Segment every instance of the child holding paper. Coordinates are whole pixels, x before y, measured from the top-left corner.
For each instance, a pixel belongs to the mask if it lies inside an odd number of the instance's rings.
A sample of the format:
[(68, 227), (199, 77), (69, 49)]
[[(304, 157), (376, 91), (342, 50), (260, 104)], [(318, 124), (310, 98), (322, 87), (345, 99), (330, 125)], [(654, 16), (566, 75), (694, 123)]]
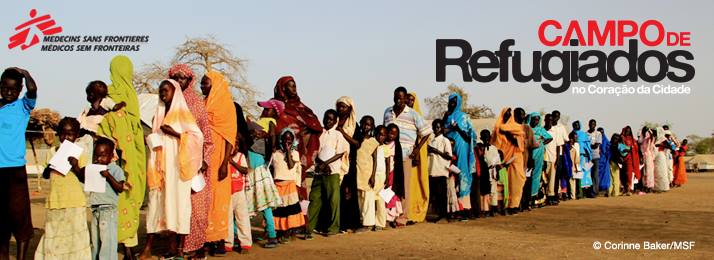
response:
[(159, 134), (161, 146), (154, 148), (150, 151), (147, 166), (147, 182), (149, 189), (148, 210), (146, 218), (147, 232), (147, 241), (141, 257), (150, 256), (154, 236), (160, 232), (168, 231), (171, 237), (168, 251), (165, 256), (172, 257), (182, 254), (182, 246), (179, 240), (190, 232), (192, 211), (191, 197), (192, 189), (192, 179), (199, 171), (204, 160), (202, 151), (204, 143), (204, 137), (193, 115), (189, 109), (178, 82), (168, 78), (159, 85), (159, 102), (156, 108), (152, 124), (152, 134)]
[[(35, 259), (90, 259), (92, 253), (89, 238), (89, 231), (86, 224), (86, 197), (80, 180), (85, 178), (76, 171), (71, 171), (63, 174), (47, 165), (43, 173), (43, 177), (50, 180), (50, 191), (47, 197), (45, 205), (47, 209), (44, 234), (40, 240), (35, 255)], [(57, 130), (60, 143), (71, 142), (83, 149), (79, 158), (61, 158), (69, 162), (77, 160), (80, 165), (84, 166), (87, 162), (92, 146), (91, 142), (77, 142), (80, 129), (80, 124), (75, 118), (65, 117), (58, 124)], [(58, 147), (49, 151), (48, 158), (54, 157)]]
[[(455, 165), (459, 158), (455, 155), (453, 155), (447, 170), (448, 172), (448, 176), (446, 188), (447, 208), (446, 210), (449, 215), (448, 220), (450, 221), (457, 220), (466, 222), (467, 218), (461, 215), (458, 213), (464, 210), (463, 203), (459, 200), (458, 196), (459, 186), (456, 182), (459, 180), (458, 175), (461, 174), (460, 169)], [(447, 138), (453, 148), (454, 144), (455, 146), (455, 141), (453, 139)]]
[(449, 167), (452, 156), (452, 149), (451, 142), (443, 135), (444, 129), (443, 121), (440, 119), (436, 119), (432, 121), (432, 128), (434, 137), (431, 140), (427, 148), (427, 151), (429, 155), (429, 186), (431, 190), (430, 194), (431, 196), (430, 201), (437, 214), (437, 218), (433, 222), (438, 222), (447, 217), (447, 181), (449, 181)]
[[(92, 214), (92, 219), (90, 227), (90, 235), (92, 247), (92, 259), (118, 259), (117, 251), (118, 247), (117, 234), (117, 221), (118, 215), (117, 211), (118, 197), (120, 192), (132, 188), (124, 184), (125, 177), (123, 170), (113, 161), (115, 145), (111, 140), (104, 138), (98, 138), (94, 143), (92, 165), (90, 165), (80, 168), (76, 160), (71, 161), (73, 171), (78, 172), (80, 176), (83, 176), (85, 181), (85, 190), (90, 190), (88, 197), (88, 203), (90, 206)], [(91, 191), (97, 189), (101, 190), (101, 187), (92, 187), (88, 180), (91, 174), (98, 174), (106, 180), (103, 192)], [(92, 168), (100, 171), (98, 172), (93, 172)]]

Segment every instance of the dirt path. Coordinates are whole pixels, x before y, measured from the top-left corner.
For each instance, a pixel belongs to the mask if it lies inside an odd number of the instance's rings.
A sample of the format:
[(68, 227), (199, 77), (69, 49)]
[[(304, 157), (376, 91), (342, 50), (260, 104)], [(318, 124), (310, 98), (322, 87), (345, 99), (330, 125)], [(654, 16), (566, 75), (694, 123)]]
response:
[[(625, 197), (589, 199), (565, 202), (559, 206), (540, 209), (514, 216), (499, 217), (447, 224), (419, 224), (396, 230), (340, 235), (328, 238), (317, 237), (312, 241), (294, 241), (274, 249), (264, 249), (257, 246), (247, 255), (230, 254), (222, 259), (284, 259), (295, 257), (302, 259), (377, 259), (472, 259), (477, 258), (498, 259), (553, 259), (557, 257), (580, 259), (605, 258), (714, 259), (714, 202), (712, 190), (714, 183), (714, 173), (690, 174), (689, 184), (666, 193)], [(638, 243), (643, 247), (645, 242), (696, 241), (692, 250), (594, 250), (592, 244), (597, 241), (604, 246), (607, 241), (614, 243)], [(41, 227), (44, 220), (42, 201), (33, 199), (33, 221), (36, 227)]]

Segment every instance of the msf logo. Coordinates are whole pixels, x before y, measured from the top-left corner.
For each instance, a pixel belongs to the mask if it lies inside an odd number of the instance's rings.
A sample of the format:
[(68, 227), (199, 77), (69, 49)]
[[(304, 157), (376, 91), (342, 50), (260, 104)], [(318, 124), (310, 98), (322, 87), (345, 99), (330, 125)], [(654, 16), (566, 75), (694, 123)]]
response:
[(10, 49), (20, 46), (22, 51), (39, 43), (40, 39), (37, 33), (31, 33), (31, 29), (34, 28), (40, 31), (40, 33), (44, 36), (54, 35), (62, 32), (62, 27), (57, 25), (54, 19), (48, 14), (38, 16), (36, 9), (32, 9), (29, 14), (30, 20), (15, 27), (16, 34), (10, 37), (8, 47)]

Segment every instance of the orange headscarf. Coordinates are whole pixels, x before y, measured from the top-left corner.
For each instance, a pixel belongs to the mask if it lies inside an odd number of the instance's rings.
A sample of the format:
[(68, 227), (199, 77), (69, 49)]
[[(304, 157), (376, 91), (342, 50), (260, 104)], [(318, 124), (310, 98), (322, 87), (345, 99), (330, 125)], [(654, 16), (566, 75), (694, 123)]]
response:
[(229, 85), (226, 79), (220, 72), (214, 71), (210, 71), (205, 74), (211, 81), (212, 86), (209, 94), (206, 100), (206, 110), (211, 128), (232, 145), (235, 145), (235, 142), (237, 130), (237, 119), (232, 97), (232, 96), (229, 90)]
[[(162, 146), (152, 150), (150, 154), (147, 172), (147, 181), (150, 189), (162, 188), (164, 184), (163, 180), (166, 173), (166, 165), (172, 163), (177, 163), (181, 180), (186, 181), (190, 181), (198, 171), (202, 163), (202, 153), (196, 152), (202, 150), (203, 140), (203, 136), (197, 124), (195, 119), (189, 110), (183, 95), (179, 83), (168, 78), (167, 81), (173, 85), (175, 89), (171, 104), (168, 112), (165, 112), (165, 102), (159, 102), (156, 108), (156, 112), (152, 124), (152, 133), (162, 135)], [(165, 136), (160, 129), (162, 125), (167, 125), (180, 134), (179, 140), (173, 137)], [(167, 146), (178, 146), (178, 155), (168, 155), (164, 154), (164, 150), (168, 150)]]
[[(503, 161), (508, 161), (515, 153), (524, 151), (525, 143), (525, 133), (521, 124), (516, 123), (513, 115), (508, 119), (506, 123), (503, 123), (503, 119), (505, 114), (510, 108), (503, 108), (495, 124), (491, 139), (491, 143), (504, 153)], [(517, 140), (517, 144), (514, 144), (506, 138), (505, 132), (509, 132)]]

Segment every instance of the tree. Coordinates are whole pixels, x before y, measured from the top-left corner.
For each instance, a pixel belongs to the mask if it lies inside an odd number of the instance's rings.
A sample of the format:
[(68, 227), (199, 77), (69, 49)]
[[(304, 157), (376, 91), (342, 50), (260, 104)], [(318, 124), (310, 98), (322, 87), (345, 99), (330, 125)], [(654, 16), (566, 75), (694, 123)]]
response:
[(689, 135), (685, 137), (688, 141), (689, 150), (697, 154), (709, 154), (714, 153), (714, 136), (710, 137), (704, 137), (696, 135)]
[(137, 93), (151, 93), (155, 94), (158, 93), (158, 87), (159, 81), (165, 79), (167, 74), (168, 68), (165, 66), (157, 62), (152, 63), (144, 65), (140, 71), (135, 72), (134, 79), (134, 86)]
[[(52, 129), (56, 128), (60, 120), (60, 116), (58, 112), (47, 108), (33, 109), (30, 114), (30, 118), (26, 133), (26, 139), (29, 143), (33, 154), (35, 166), (39, 164), (36, 148), (36, 140), (44, 140), (44, 143), (49, 146), (53, 144), (55, 140), (55, 133)], [(38, 190), (41, 190), (41, 185), (39, 185), (39, 175), (38, 177)]]
[(34, 144), (36, 140), (43, 139), (47, 145), (53, 145), (55, 136), (53, 128), (56, 128), (60, 120), (60, 116), (58, 112), (55, 111), (48, 108), (33, 109), (30, 114), (30, 119), (28, 124), (26, 138), (29, 140), (34, 152)]
[[(235, 89), (234, 96), (234, 100), (242, 105), (248, 114), (257, 114), (259, 110), (255, 98), (259, 93), (246, 80), (244, 65), (246, 61), (237, 57), (223, 44), (219, 42), (212, 35), (204, 38), (188, 38), (185, 42), (178, 46), (170, 64), (184, 63), (190, 66), (196, 73), (196, 82), (200, 82), (200, 78), (208, 69), (219, 71), (225, 76), (231, 88)], [(138, 93), (156, 93), (158, 84), (161, 80), (165, 79), (168, 69), (171, 65), (165, 65), (159, 62), (155, 62), (143, 66), (141, 70), (135, 73), (134, 84)]]
[(447, 110), (448, 102), (448, 96), (453, 92), (460, 94), (462, 98), (462, 108), (463, 112), (469, 115), (472, 119), (483, 118), (491, 118), (496, 117), (490, 107), (483, 105), (470, 105), (468, 102), (469, 94), (460, 87), (454, 84), (451, 84), (447, 87), (447, 91), (441, 93), (437, 96), (423, 99), (425, 104), (429, 108), (427, 118), (432, 119), (441, 118)]

